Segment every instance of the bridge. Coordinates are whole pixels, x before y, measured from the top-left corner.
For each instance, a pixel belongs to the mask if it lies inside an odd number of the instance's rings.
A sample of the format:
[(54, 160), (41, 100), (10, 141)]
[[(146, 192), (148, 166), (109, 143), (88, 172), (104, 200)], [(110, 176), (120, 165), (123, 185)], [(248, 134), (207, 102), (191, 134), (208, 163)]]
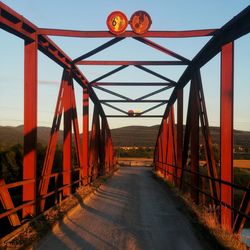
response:
[[(199, 233), (179, 208), (181, 203), (173, 196), (170, 186), (189, 195), (193, 203), (211, 209), (217, 224), (226, 232), (240, 234), (241, 230), (250, 225), (250, 180), (246, 186), (235, 183), (233, 166), (234, 152), (233, 144), (234, 90), (234, 41), (250, 33), (250, 10), (249, 6), (219, 29), (172, 31), (146, 31), (141, 34), (131, 30), (116, 34), (109, 31), (88, 31), (42, 28), (38, 27), (0, 1), (0, 28), (24, 41), (24, 101), (23, 158), (22, 179), (11, 183), (0, 175), (0, 216), (2, 243), (3, 245), (37, 220), (47, 218), (45, 214), (57, 207), (63, 206), (73, 200), (78, 198), (79, 204), (73, 212), (68, 213), (63, 223), (55, 228), (56, 234), (51, 234), (44, 240), (40, 241), (38, 248), (44, 249), (52, 246), (56, 249), (167, 249), (204, 249), (207, 243), (200, 239)], [(145, 118), (162, 118), (154, 150), (153, 173), (167, 182), (169, 186), (161, 184), (151, 177), (151, 168), (118, 167), (108, 119), (136, 119), (140, 122)], [(41, 170), (37, 169), (38, 57), (39, 51), (61, 67), (63, 71), (49, 139)], [(216, 161), (204, 95), (201, 68), (218, 55), (220, 55), (220, 104), (216, 112), (220, 114), (220, 160)], [(172, 58), (174, 60), (154, 61), (139, 61), (85, 60), (90, 57), (128, 38), (131, 38), (143, 46), (147, 46)], [(82, 39), (91, 38), (95, 39), (110, 38), (107, 42), (88, 52), (72, 60), (49, 36), (61, 36)], [(155, 42), (150, 38), (200, 38), (209, 37), (209, 41), (191, 60)], [(116, 82), (102, 81), (106, 78), (132, 66), (159, 79), (159, 82), (126, 82), (122, 81)], [(111, 65), (117, 67), (93, 80), (89, 81), (80, 69), (80, 65)], [(186, 65), (177, 82), (146, 67), (153, 65), (175, 67)], [(114, 87), (124, 86), (131, 89), (135, 87), (160, 87), (147, 94), (134, 99), (114, 91)], [(63, 164), (55, 169), (53, 165), (61, 122), (63, 126)], [(111, 176), (86, 202), (82, 200), (81, 194), (99, 180)], [(80, 134), (75, 93), (75, 84), (80, 85), (82, 92), (82, 110), (80, 116), (83, 128)], [(138, 112), (121, 109), (122, 103), (147, 103), (153, 106)], [(91, 100), (94, 105), (91, 132), (89, 136), (89, 104)], [(149, 99), (154, 95), (165, 91), (169, 91), (169, 99)], [(99, 99), (98, 90), (113, 95), (115, 99)], [(153, 110), (162, 106), (166, 109), (161, 115), (148, 114)], [(183, 91), (189, 85), (189, 95), (187, 105), (184, 104)], [(201, 167), (200, 157), (201, 144), (206, 155)], [(103, 110), (106, 105), (120, 114), (107, 113)], [(234, 204), (235, 192), (240, 193), (240, 202)], [(17, 200), (11, 193), (14, 189), (19, 191)], [(188, 114), (184, 123), (184, 111)], [(181, 210), (186, 210), (184, 205)]]

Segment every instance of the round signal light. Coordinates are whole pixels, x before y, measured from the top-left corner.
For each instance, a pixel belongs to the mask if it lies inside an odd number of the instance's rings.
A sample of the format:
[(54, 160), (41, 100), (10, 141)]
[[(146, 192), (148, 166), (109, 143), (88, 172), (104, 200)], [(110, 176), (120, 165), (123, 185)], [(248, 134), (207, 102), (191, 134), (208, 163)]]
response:
[(140, 35), (146, 33), (149, 29), (152, 23), (151, 17), (150, 16), (147, 12), (143, 11), (137, 11), (131, 16), (130, 23), (131, 27), (134, 32), (135, 33)]
[(125, 14), (120, 11), (115, 11), (111, 13), (110, 13), (106, 21), (106, 23), (110, 32), (116, 35), (122, 34), (126, 29), (128, 24), (128, 20)]
[(132, 110), (128, 110), (128, 116), (134, 116), (134, 111)]

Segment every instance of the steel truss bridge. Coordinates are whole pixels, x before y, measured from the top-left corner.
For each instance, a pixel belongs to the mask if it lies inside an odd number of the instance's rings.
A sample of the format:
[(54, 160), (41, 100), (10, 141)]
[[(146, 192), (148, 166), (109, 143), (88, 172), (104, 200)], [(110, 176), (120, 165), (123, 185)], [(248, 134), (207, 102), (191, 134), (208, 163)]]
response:
[[(238, 233), (249, 219), (250, 201), (250, 181), (247, 187), (233, 183), (233, 144), (234, 88), (234, 41), (250, 32), (250, 7), (248, 7), (219, 29), (175, 31), (149, 31), (142, 35), (137, 35), (130, 30), (116, 36), (107, 31), (83, 31), (40, 28), (4, 4), (0, 1), (0, 28), (24, 40), (24, 133), (23, 180), (9, 184), (5, 179), (0, 179), (0, 198), (2, 209), (0, 220), (8, 217), (9, 224), (14, 228), (20, 226), (25, 218), (34, 218), (48, 209), (47, 202), (49, 198), (54, 197), (54, 206), (61, 199), (67, 198), (77, 187), (87, 185), (100, 176), (111, 173), (115, 168), (115, 157), (111, 134), (107, 118), (128, 118), (133, 119), (140, 118), (161, 117), (162, 119), (155, 147), (154, 160), (155, 171), (160, 171), (166, 180), (182, 190), (184, 186), (188, 186), (192, 198), (197, 205), (202, 202), (201, 195), (209, 203), (217, 208), (218, 221), (224, 229)], [(62, 67), (63, 72), (48, 143), (41, 176), (37, 176), (37, 94), (38, 84), (37, 79), (38, 65), (37, 61), (38, 50)], [(206, 107), (200, 69), (220, 53), (221, 92), (220, 97), (220, 106), (217, 111), (220, 115), (220, 165), (216, 164)], [(143, 44), (172, 57), (174, 61), (105, 61), (85, 60), (123, 40), (129, 37)], [(48, 37), (51, 36), (76, 37), (81, 39), (90, 38), (111, 38), (108, 42), (76, 58), (72, 59)], [(186, 58), (154, 42), (149, 38), (192, 38), (205, 36), (211, 38), (192, 60)], [(101, 80), (126, 68), (131, 65), (160, 79), (162, 82), (105, 82)], [(139, 98), (133, 99), (110, 90), (109, 86), (161, 86), (163, 87)], [(119, 67), (89, 82), (77, 65), (116, 65)], [(177, 82), (146, 67), (150, 65), (183, 65), (187, 66)], [(63, 119), (63, 164), (61, 172), (54, 172), (52, 168), (62, 117)], [(83, 112), (81, 118), (83, 122), (83, 133), (80, 137), (73, 79), (82, 87)], [(153, 103), (152, 107), (132, 116), (128, 115), (127, 111), (120, 109), (118, 103)], [(183, 89), (190, 82), (190, 88), (185, 131), (183, 127)], [(206, 175), (199, 171), (199, 139), (203, 141), (205, 152)], [(9, 190), (20, 186), (22, 198), (21, 204), (16, 205), (11, 196)], [(166, 100), (149, 100), (147, 98), (163, 91), (171, 91), (170, 99)], [(94, 104), (94, 109), (90, 139), (88, 134), (89, 110), (89, 98)], [(117, 97), (113, 100), (100, 100), (95, 92), (95, 88)], [(233, 201), (234, 189), (243, 191), (240, 207), (235, 207)], [(147, 115), (148, 112), (163, 105), (167, 106), (163, 115)], [(106, 114), (103, 109), (103, 104), (118, 111), (122, 115)], [(72, 145), (73, 141), (77, 158), (77, 166), (72, 167)], [(54, 190), (48, 190), (51, 182), (55, 183)], [(201, 138), (199, 138), (199, 123), (201, 131)], [(177, 102), (177, 111), (173, 108)], [(177, 112), (176, 120), (173, 112)]]

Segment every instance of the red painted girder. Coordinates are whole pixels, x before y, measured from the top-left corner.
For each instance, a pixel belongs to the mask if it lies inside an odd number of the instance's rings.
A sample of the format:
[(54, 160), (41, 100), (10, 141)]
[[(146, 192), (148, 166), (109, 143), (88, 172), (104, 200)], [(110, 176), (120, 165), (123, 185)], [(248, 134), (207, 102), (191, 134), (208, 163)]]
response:
[[(69, 74), (64, 88), (63, 99), (63, 106), (64, 112), (63, 119), (64, 117), (63, 144), (63, 186), (66, 186), (71, 184), (71, 180), (72, 158), (72, 104), (71, 106), (72, 102), (71, 100), (72, 96), (72, 86), (71, 75)], [(71, 194), (71, 188), (69, 185), (67, 188), (63, 189), (63, 196), (67, 196)]]
[(166, 167), (167, 159), (167, 149), (168, 135), (167, 118), (165, 118), (164, 120), (163, 118), (163, 123), (161, 137), (160, 143), (161, 141), (162, 154), (162, 158), (159, 160), (163, 163), (161, 167), (163, 168), (163, 173), (165, 178), (166, 178), (166, 174), (167, 174), (166, 170), (167, 166)]
[[(36, 180), (37, 160), (37, 154), (36, 150), (37, 146), (37, 93), (38, 89), (37, 78), (37, 58), (38, 52), (37, 45), (37, 41), (25, 41), (24, 58), (24, 126), (23, 130), (24, 138), (24, 144), (23, 167), (23, 180)], [(36, 182), (34, 182), (29, 184), (23, 185), (23, 202), (36, 201)], [(36, 212), (35, 204), (26, 207), (23, 209), (22, 213), (23, 218), (30, 216), (35, 216)]]
[(183, 89), (178, 89), (177, 92), (177, 139), (176, 137), (177, 142), (175, 143), (177, 143), (176, 148), (177, 146), (177, 168), (178, 166), (177, 173), (177, 183), (179, 188), (181, 185), (181, 180), (183, 164), (182, 152), (183, 150)]
[(160, 115), (148, 115), (136, 116), (120, 115), (106, 115), (107, 118), (161, 118), (164, 116)]
[(174, 108), (172, 104), (168, 118), (168, 125), (167, 123), (168, 129), (167, 127), (168, 135), (168, 139), (167, 158), (167, 162), (169, 175), (168, 180), (172, 183), (174, 183), (175, 178), (174, 175), (176, 175), (175, 170), (172, 166), (175, 166), (176, 164), (175, 144), (175, 129), (174, 112)]
[(138, 37), (134, 37), (134, 39), (155, 49), (161, 52), (177, 59), (181, 61), (187, 63), (185, 64), (189, 64), (190, 61), (186, 58), (169, 49), (162, 46), (157, 43), (154, 42), (146, 38)]
[(99, 156), (98, 152), (99, 148), (100, 130), (99, 115), (97, 106), (94, 106), (94, 110), (93, 114), (92, 125), (90, 141), (89, 154), (89, 173), (92, 182), (95, 178), (97, 173), (96, 172), (98, 165), (98, 156)]
[[(5, 181), (2, 179), (0, 179), (0, 200), (2, 205), (5, 210), (10, 210), (14, 208), (14, 205), (12, 199), (8, 190), (5, 186)], [(9, 215), (8, 214), (8, 219), (12, 227), (19, 226), (21, 224), (18, 216), (17, 213), (13, 213)]]
[[(83, 140), (82, 146), (83, 164), (83, 176), (81, 177), (85, 178), (88, 176), (89, 162), (89, 95), (88, 90), (87, 88), (83, 88), (83, 123), (82, 142)], [(89, 181), (86, 181), (84, 180), (84, 184)]]
[(80, 139), (80, 134), (79, 130), (78, 119), (76, 103), (75, 93), (73, 85), (73, 81), (72, 84), (71, 96), (72, 114), (72, 119), (74, 134), (74, 139), (76, 149), (76, 153), (80, 169), (82, 169), (83, 163), (81, 150)]
[(135, 99), (137, 100), (100, 100), (100, 103), (110, 103), (108, 102), (115, 103), (161, 103), (159, 102), (163, 103), (167, 103), (169, 101), (167, 100), (160, 99), (156, 100), (139, 100)]
[[(118, 37), (142, 37), (175, 38), (196, 37), (207, 36), (211, 36), (215, 34), (216, 29), (206, 29), (202, 30), (197, 30), (175, 31), (149, 31), (145, 33), (142, 35), (138, 35), (131, 31), (127, 31), (122, 34), (118, 35), (116, 36)], [(74, 30), (56, 29), (40, 28), (38, 32), (38, 33), (43, 35), (60, 36), (76, 37), (91, 38), (96, 38), (117, 37), (114, 35), (108, 31), (86, 31)]]
[[(191, 109), (189, 115), (191, 114), (190, 121), (190, 128), (191, 134), (190, 132), (191, 137), (190, 142), (191, 140), (191, 158), (191, 170), (198, 173), (199, 171), (199, 105), (197, 101), (196, 95), (198, 94), (197, 87), (197, 82), (193, 79), (192, 79), (190, 87), (190, 91), (191, 105)], [(194, 202), (197, 204), (199, 203), (199, 190), (198, 192), (199, 184), (199, 176), (195, 174), (191, 175), (191, 185), (197, 188), (191, 188), (191, 196)]]
[(179, 61), (104, 61), (98, 60), (94, 61), (88, 60), (83, 60), (85, 61), (80, 61), (75, 64), (80, 65), (154, 65), (158, 66), (171, 65), (185, 65), (189, 64), (187, 62)]
[[(248, 215), (250, 211), (250, 190), (249, 190), (248, 190), (244, 192), (242, 199), (241, 204), (239, 209), (243, 214)], [(241, 215), (242, 214), (237, 213), (237, 215), (236, 215), (233, 227), (233, 231), (236, 233), (240, 233), (243, 228), (246, 221), (246, 218)], [(247, 187), (250, 189), (250, 182), (249, 180)]]
[(35, 31), (36, 33), (37, 27), (22, 16), (1, 2), (0, 3), (0, 28), (1, 28), (15, 35), (24, 39), (30, 40), (35, 40), (36, 36)]
[(93, 86), (168, 86), (173, 84), (166, 82), (143, 82), (145, 83), (141, 82), (96, 82), (91, 84)]
[[(234, 47), (233, 43), (228, 43), (222, 47), (221, 56), (221, 94), (220, 127), (221, 134), (220, 135), (220, 140), (221, 174), (221, 180), (227, 181), (233, 183), (233, 108), (233, 90), (234, 54)], [(221, 205), (221, 224), (224, 229), (228, 231), (232, 231), (233, 217), (233, 213), (231, 209)], [(233, 206), (233, 188), (230, 186), (221, 183), (221, 201), (229, 206)]]

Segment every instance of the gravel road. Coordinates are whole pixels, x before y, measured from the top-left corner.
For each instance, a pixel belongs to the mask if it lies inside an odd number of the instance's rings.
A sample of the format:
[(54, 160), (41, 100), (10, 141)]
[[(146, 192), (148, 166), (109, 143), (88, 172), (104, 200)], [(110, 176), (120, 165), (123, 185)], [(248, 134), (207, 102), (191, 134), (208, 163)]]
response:
[(47, 235), (40, 244), (38, 249), (52, 250), (75, 249), (84, 249), (88, 250), (101, 249), (119, 249), (123, 250), (127, 249), (131, 250), (136, 249), (162, 249), (179, 250), (191, 249), (189, 250), (207, 249), (196, 235), (194, 228), (187, 218), (181, 211), (180, 207), (182, 206), (165, 187), (159, 183), (153, 178), (149, 168), (139, 168), (123, 167), (112, 176), (95, 194), (90, 196), (83, 204), (79, 204), (77, 208)]

